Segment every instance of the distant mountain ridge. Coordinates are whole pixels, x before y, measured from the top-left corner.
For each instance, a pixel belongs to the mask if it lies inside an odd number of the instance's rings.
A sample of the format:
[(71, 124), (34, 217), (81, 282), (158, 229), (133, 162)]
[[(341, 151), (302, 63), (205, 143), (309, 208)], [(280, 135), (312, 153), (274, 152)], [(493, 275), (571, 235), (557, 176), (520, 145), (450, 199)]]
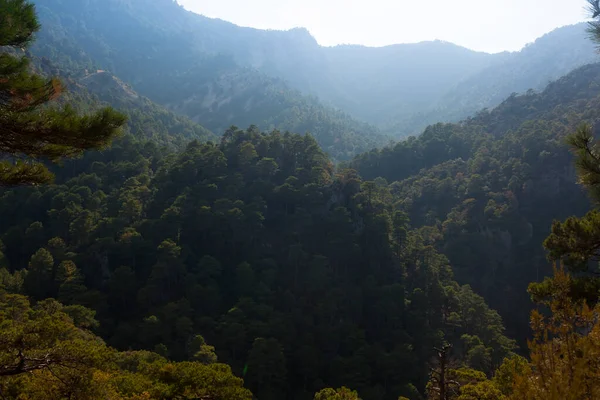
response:
[(512, 93), (543, 89), (548, 82), (597, 59), (593, 46), (587, 39), (584, 24), (557, 29), (517, 53), (486, 54), (441, 41), (394, 45), (378, 48), (349, 45), (330, 47), (321, 47), (306, 29), (298, 28), (287, 31), (269, 31), (243, 27), (189, 12), (172, 0), (35, 0), (43, 28), (33, 52), (51, 59), (63, 57), (60, 65), (89, 66), (110, 71), (142, 95), (174, 111), (187, 116), (218, 134), (231, 125), (244, 126), (255, 124), (264, 130), (277, 129), (312, 133), (324, 149), (336, 159), (343, 160), (396, 139), (418, 133), (429, 124), (441, 121), (458, 121), (484, 108), (496, 106)]
[(264, 130), (276, 129), (312, 134), (323, 148), (335, 159), (346, 159), (358, 153), (386, 144), (389, 140), (374, 127), (357, 121), (340, 111), (322, 105), (317, 99), (305, 96), (289, 87), (282, 79), (270, 76), (256, 69), (238, 63), (233, 55), (217, 51), (224, 44), (230, 43), (224, 30), (217, 29), (223, 22), (213, 21), (207, 26), (199, 24), (204, 18), (188, 12), (170, 0), (145, 1), (139, 0), (86, 0), (79, 2), (56, 0), (37, 0), (36, 5), (43, 27), (32, 50), (35, 55), (47, 58), (71, 69), (72, 74), (78, 76), (86, 68), (104, 69), (126, 82), (137, 92), (162, 105), (191, 119), (214, 132), (221, 133), (232, 125), (245, 127), (255, 124)]
[(471, 115), (485, 108), (492, 108), (497, 106), (513, 93), (524, 93), (530, 89), (541, 91), (550, 83), (566, 75), (575, 69), (584, 65), (599, 62), (600, 58), (592, 42), (588, 39), (587, 24), (583, 23), (557, 29), (541, 37), (518, 52), (504, 53), (493, 63), (477, 73), (461, 81), (441, 98), (426, 112), (409, 120), (398, 118), (385, 130), (391, 132), (406, 131), (415, 135), (428, 125), (439, 121), (454, 122)]
[(441, 121), (456, 121), (469, 116), (482, 109), (496, 106), (514, 92), (523, 93), (529, 89), (542, 90), (549, 83), (579, 67), (600, 60), (587, 36), (585, 23), (558, 28), (524, 47), (521, 51), (492, 54), (478, 52), (444, 41), (431, 41), (375, 47), (356, 45), (343, 45), (331, 47), (320, 46), (305, 28), (296, 28), (286, 31), (268, 31), (240, 27), (225, 21), (212, 19), (197, 15), (198, 20), (212, 32), (222, 32), (227, 39), (216, 42), (208, 51), (231, 54), (237, 63), (257, 69), (268, 75), (282, 78), (293, 87), (305, 93), (317, 96), (324, 102), (341, 109), (360, 119), (384, 128), (387, 134), (397, 137), (418, 133), (429, 124)]

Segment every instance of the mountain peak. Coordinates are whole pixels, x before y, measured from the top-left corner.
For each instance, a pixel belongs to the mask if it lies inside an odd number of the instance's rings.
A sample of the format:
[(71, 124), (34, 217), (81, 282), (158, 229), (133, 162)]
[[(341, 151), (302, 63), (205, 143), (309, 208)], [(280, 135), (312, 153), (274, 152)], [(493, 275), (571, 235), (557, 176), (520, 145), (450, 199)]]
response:
[(307, 28), (301, 27), (296, 27), (286, 31), (287, 37), (292, 41), (299, 44), (304, 45), (309, 45), (317, 47), (319, 45), (316, 39), (310, 32)]
[(288, 30), (287, 31), (288, 33), (293, 34), (299, 37), (309, 37), (313, 39), (315, 39), (314, 38), (308, 29), (304, 27), (295, 27)]

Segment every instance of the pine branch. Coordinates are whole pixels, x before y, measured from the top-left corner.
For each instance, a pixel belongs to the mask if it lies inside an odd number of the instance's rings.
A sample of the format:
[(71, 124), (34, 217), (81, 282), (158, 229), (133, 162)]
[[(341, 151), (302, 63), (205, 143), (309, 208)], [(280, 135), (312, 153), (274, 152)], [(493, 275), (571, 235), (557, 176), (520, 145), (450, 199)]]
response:
[(41, 28), (36, 17), (34, 5), (27, 1), (23, 0), (0, 0), (0, 10), (3, 10), (0, 14), (0, 46), (10, 46), (25, 47), (32, 41), (34, 34)]

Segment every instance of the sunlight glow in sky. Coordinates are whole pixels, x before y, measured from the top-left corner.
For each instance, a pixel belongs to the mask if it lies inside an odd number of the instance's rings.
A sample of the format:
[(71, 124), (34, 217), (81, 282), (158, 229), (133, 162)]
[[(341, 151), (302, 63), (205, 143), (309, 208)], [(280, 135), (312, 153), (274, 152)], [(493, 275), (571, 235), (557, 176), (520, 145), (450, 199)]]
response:
[(585, 0), (376, 0), (177, 0), (187, 9), (209, 17), (218, 18), (243, 26), (265, 29), (285, 30), (296, 27), (306, 27), (322, 46), (342, 44), (360, 44), (370, 46), (381, 46), (398, 43), (411, 43), (437, 39), (455, 43), (474, 50), (490, 52), (515, 51), (553, 29), (586, 20)]

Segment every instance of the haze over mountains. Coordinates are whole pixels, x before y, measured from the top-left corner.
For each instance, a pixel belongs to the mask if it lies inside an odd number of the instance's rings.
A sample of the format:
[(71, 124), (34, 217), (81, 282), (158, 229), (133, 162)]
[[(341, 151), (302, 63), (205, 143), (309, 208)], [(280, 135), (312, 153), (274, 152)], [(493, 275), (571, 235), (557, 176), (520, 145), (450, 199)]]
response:
[(33, 50), (34, 54), (52, 58), (58, 48), (80, 74), (82, 65), (107, 70), (131, 85), (134, 90), (173, 111), (187, 116), (219, 135), (231, 125), (246, 126), (257, 123), (261, 129), (275, 128), (313, 134), (326, 151), (338, 159), (346, 159), (355, 154), (420, 131), (428, 124), (439, 121), (457, 121), (483, 108), (496, 106), (511, 93), (543, 88), (549, 81), (556, 79), (573, 69), (597, 59), (592, 45), (587, 39), (584, 24), (559, 28), (517, 53), (485, 54), (440, 41), (372, 48), (357, 46), (321, 47), (305, 28), (287, 31), (267, 31), (240, 27), (221, 20), (212, 19), (187, 11), (171, 0), (146, 1), (142, 0), (88, 0), (80, 1), (36, 0), (43, 29)]

